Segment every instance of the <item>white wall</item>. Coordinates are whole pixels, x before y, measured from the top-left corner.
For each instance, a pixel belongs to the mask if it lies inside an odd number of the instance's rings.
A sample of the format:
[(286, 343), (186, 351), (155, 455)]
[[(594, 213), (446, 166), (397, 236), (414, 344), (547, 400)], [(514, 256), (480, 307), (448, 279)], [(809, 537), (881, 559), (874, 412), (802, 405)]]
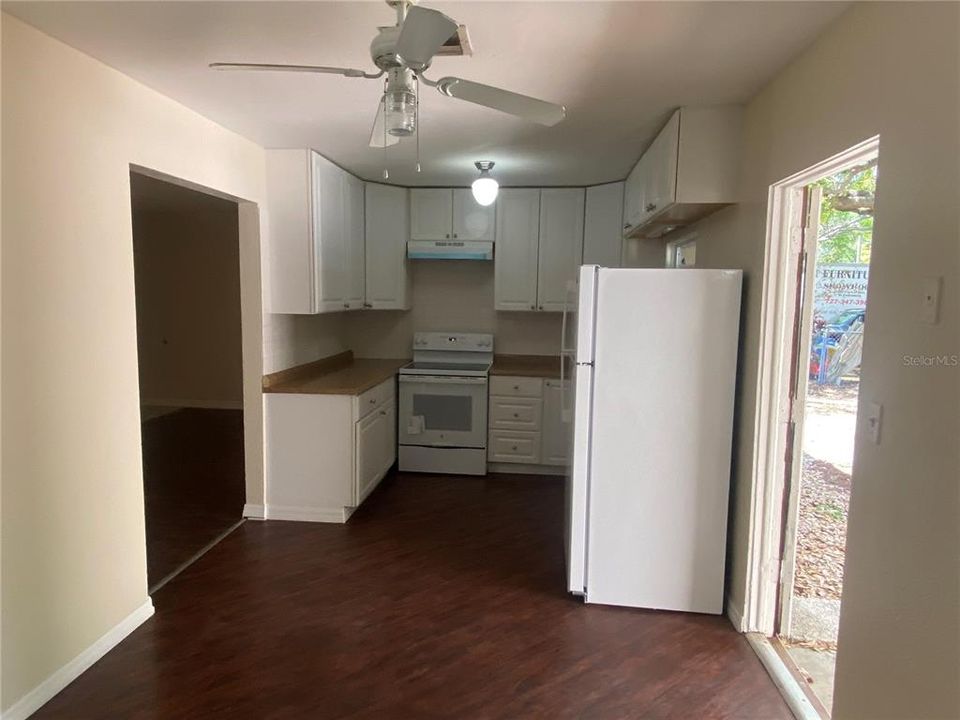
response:
[(496, 312), (494, 308), (494, 271), (492, 262), (478, 261), (412, 261), (409, 266), (413, 279), (413, 298), (411, 311), (379, 311), (348, 314), (344, 326), (346, 343), (360, 357), (388, 357), (401, 358), (410, 356), (413, 331), (452, 331), (494, 333), (496, 353), (511, 354), (559, 355), (560, 343), (560, 313), (530, 313)]
[(242, 350), (240, 304), (239, 224), (237, 203), (134, 174), (131, 179), (133, 197), (132, 210), (140, 397), (142, 405), (235, 408), (242, 407)]
[[(879, 174), (860, 403), (879, 401), (885, 406), (881, 445), (873, 445), (860, 433), (857, 438), (836, 680), (834, 718), (954, 718), (960, 716), (960, 633), (958, 488), (960, 480), (960, 369), (953, 367), (919, 369), (905, 366), (903, 356), (960, 354), (960, 224), (958, 212), (960, 118), (958, 114), (960, 4), (874, 3), (856, 5), (777, 78), (747, 106), (740, 204), (699, 223), (698, 267), (737, 267), (746, 270), (735, 460), (730, 596), (737, 609), (743, 608), (750, 509), (761, 296), (768, 186), (875, 135), (880, 135)], [(919, 321), (921, 278), (943, 276), (941, 323), (929, 326)]]
[[(262, 149), (119, 73), (4, 14), (2, 25), (2, 224), (3, 246), (2, 289), (2, 528), (2, 707), (8, 708), (147, 601), (129, 171), (131, 163), (259, 204), (264, 197), (265, 167)], [(261, 319), (258, 217), (255, 205), (240, 206), (246, 467), (248, 474), (248, 502), (262, 502)]]

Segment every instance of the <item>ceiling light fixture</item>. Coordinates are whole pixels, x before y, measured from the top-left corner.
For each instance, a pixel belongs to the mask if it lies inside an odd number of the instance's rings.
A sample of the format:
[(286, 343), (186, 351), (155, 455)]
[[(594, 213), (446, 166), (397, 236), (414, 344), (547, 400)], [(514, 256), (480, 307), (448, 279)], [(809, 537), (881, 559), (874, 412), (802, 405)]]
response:
[(493, 168), (495, 163), (491, 161), (476, 161), (475, 165), (482, 175), (472, 182), (472, 194), (477, 203), (483, 206), (488, 206), (495, 202), (498, 194), (499, 185), (496, 179), (489, 176), (489, 171)]

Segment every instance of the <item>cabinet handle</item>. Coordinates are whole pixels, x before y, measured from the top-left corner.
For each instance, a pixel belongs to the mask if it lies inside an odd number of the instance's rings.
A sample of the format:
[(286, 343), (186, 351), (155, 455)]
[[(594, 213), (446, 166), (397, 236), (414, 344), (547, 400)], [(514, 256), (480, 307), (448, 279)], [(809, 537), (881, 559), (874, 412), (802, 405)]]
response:
[(657, 203), (648, 203), (645, 207), (645, 211), (650, 212), (654, 211), (657, 207)]
[(516, 452), (518, 449), (519, 448), (515, 445), (513, 446), (512, 447), (512, 451)]
[(369, 402), (370, 404), (374, 404), (376, 403), (376, 399), (370, 399)]
[(385, 416), (387, 415), (386, 411), (382, 410), (381, 409), (380, 414), (381, 416)]
[(536, 310), (536, 305), (531, 305), (530, 308), (532, 310)]
[(544, 306), (542, 305), (540, 305), (538, 309), (540, 310), (538, 311), (542, 311), (544, 310)]
[(373, 307), (371, 303), (364, 303), (363, 306), (365, 308), (371, 308)]
[(349, 303), (344, 303), (343, 306), (344, 308), (349, 309), (350, 305)]
[(458, 238), (458, 233), (453, 233), (453, 237), (454, 239)]
[(450, 238), (450, 234), (448, 233), (444, 236), (448, 239)]
[(515, 418), (519, 418), (519, 414), (517, 413), (513, 413), (513, 417)]
[(519, 391), (520, 388), (519, 385), (514, 385), (513, 388), (515, 391)]
[(630, 228), (630, 224), (628, 223), (629, 224), (624, 224), (623, 228), (625, 229), (629, 229)]

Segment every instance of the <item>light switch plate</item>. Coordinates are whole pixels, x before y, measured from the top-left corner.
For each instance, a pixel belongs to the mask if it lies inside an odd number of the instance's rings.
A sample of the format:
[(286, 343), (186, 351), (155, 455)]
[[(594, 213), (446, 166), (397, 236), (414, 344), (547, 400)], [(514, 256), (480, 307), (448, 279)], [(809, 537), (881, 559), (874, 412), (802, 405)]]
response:
[(864, 420), (867, 433), (873, 443), (879, 445), (881, 436), (882, 416), (883, 407), (880, 403), (872, 402), (866, 403)]
[(940, 299), (941, 277), (925, 277), (922, 282), (922, 299), (921, 320), (929, 324), (936, 324), (938, 321)]

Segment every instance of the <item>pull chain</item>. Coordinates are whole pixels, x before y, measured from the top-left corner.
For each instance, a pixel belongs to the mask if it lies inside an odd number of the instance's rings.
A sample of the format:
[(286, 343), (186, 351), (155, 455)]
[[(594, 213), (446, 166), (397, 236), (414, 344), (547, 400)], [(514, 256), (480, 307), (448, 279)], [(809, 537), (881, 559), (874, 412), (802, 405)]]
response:
[(421, 173), (420, 156), (420, 129), (419, 106), (419, 77), (414, 75), (415, 79), (416, 98), (415, 111), (415, 121), (416, 143), (416, 172)]
[(386, 106), (387, 102), (387, 84), (385, 81), (383, 99), (382, 103), (383, 119), (383, 162), (384, 166), (383, 173), (383, 180), (389, 180), (389, 172), (387, 166), (387, 110)]

